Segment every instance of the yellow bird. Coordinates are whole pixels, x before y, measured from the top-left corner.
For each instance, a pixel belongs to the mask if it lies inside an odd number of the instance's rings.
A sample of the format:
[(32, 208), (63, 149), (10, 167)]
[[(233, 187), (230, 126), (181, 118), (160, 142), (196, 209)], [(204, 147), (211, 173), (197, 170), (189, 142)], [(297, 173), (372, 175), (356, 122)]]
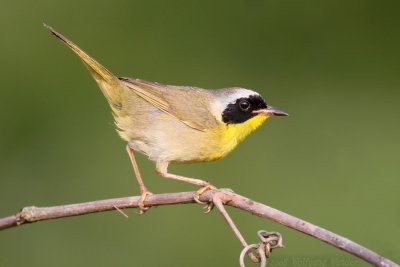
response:
[(231, 151), (247, 136), (272, 115), (287, 116), (287, 113), (267, 104), (264, 98), (258, 93), (248, 89), (236, 87), (217, 89), (204, 89), (195, 87), (166, 85), (154, 82), (133, 78), (117, 77), (71, 41), (45, 24), (51, 33), (62, 41), (81, 58), (102, 91), (111, 107), (119, 135), (127, 142), (126, 149), (129, 155), (139, 186), (141, 197), (139, 206), (141, 214), (147, 209), (144, 203), (147, 196), (151, 194), (143, 182), (134, 155), (134, 150), (143, 153), (151, 160), (156, 162), (156, 172), (163, 177), (182, 181), (200, 186), (194, 197), (199, 202), (199, 196), (206, 190), (216, 188), (207, 181), (174, 174), (168, 172), (169, 163), (185, 163), (215, 161), (225, 156)]

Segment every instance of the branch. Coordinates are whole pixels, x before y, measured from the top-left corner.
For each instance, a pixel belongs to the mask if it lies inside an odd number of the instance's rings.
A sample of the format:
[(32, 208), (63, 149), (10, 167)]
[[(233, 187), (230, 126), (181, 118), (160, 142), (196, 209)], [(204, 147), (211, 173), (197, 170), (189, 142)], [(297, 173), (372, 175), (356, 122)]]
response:
[[(325, 229), (283, 212), (235, 193), (225, 190), (211, 190), (204, 193), (199, 197), (201, 201), (212, 203), (217, 194), (228, 200), (224, 204), (246, 211), (259, 217), (273, 221), (311, 236), (356, 256), (376, 266), (395, 267), (399, 267), (399, 265), (356, 243), (346, 238)], [(20, 213), (6, 217), (0, 219), (0, 230), (2, 230), (29, 223), (65, 217), (76, 216), (92, 213), (130, 208), (137, 208), (141, 196), (134, 196), (132, 197), (118, 198), (66, 205), (47, 207), (38, 207), (32, 206), (23, 208)], [(155, 206), (177, 204), (195, 203), (193, 197), (195, 192), (181, 192), (177, 193), (155, 194), (149, 196), (146, 200), (146, 206)]]

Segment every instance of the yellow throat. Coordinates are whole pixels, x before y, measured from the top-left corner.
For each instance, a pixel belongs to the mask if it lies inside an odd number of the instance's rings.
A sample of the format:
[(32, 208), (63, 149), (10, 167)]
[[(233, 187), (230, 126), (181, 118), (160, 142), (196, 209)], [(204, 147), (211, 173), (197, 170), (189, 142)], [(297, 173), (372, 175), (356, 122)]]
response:
[(209, 160), (216, 160), (221, 158), (227, 155), (231, 151), (243, 140), (252, 132), (262, 125), (269, 116), (267, 115), (258, 115), (242, 123), (234, 124), (227, 124), (229, 125), (224, 124), (220, 126), (218, 130), (219, 134), (219, 140), (218, 149), (211, 154)]

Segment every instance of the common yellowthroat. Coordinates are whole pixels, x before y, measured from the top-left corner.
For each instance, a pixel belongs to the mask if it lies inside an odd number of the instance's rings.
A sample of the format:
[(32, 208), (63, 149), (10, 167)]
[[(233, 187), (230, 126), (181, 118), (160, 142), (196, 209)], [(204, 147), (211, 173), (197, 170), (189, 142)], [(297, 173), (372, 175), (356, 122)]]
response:
[(81, 58), (102, 91), (111, 107), (118, 133), (122, 139), (127, 142), (126, 149), (129, 155), (139, 186), (141, 197), (139, 207), (142, 214), (146, 209), (144, 202), (146, 198), (150, 194), (142, 179), (134, 155), (135, 150), (148, 156), (150, 160), (155, 161), (157, 173), (163, 177), (182, 181), (200, 186), (194, 198), (199, 202), (199, 197), (204, 191), (215, 187), (207, 181), (174, 174), (168, 172), (168, 164), (173, 163), (185, 163), (215, 161), (225, 156), (231, 151), (247, 136), (272, 115), (287, 116), (287, 113), (269, 105), (259, 93), (251, 90), (237, 87), (217, 89), (205, 89), (188, 86), (173, 86), (134, 78), (118, 77), (113, 74), (75, 44), (45, 24), (51, 33), (62, 41)]

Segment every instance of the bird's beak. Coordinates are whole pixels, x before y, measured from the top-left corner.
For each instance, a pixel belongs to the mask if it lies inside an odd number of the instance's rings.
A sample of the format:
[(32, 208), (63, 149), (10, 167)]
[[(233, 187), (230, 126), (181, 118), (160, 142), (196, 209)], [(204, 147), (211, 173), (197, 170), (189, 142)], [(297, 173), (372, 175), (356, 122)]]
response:
[(253, 111), (254, 114), (262, 114), (272, 116), (270, 115), (279, 116), (289, 116), (289, 114), (284, 111), (281, 110), (277, 108), (270, 106), (269, 105), (266, 109), (262, 109)]

